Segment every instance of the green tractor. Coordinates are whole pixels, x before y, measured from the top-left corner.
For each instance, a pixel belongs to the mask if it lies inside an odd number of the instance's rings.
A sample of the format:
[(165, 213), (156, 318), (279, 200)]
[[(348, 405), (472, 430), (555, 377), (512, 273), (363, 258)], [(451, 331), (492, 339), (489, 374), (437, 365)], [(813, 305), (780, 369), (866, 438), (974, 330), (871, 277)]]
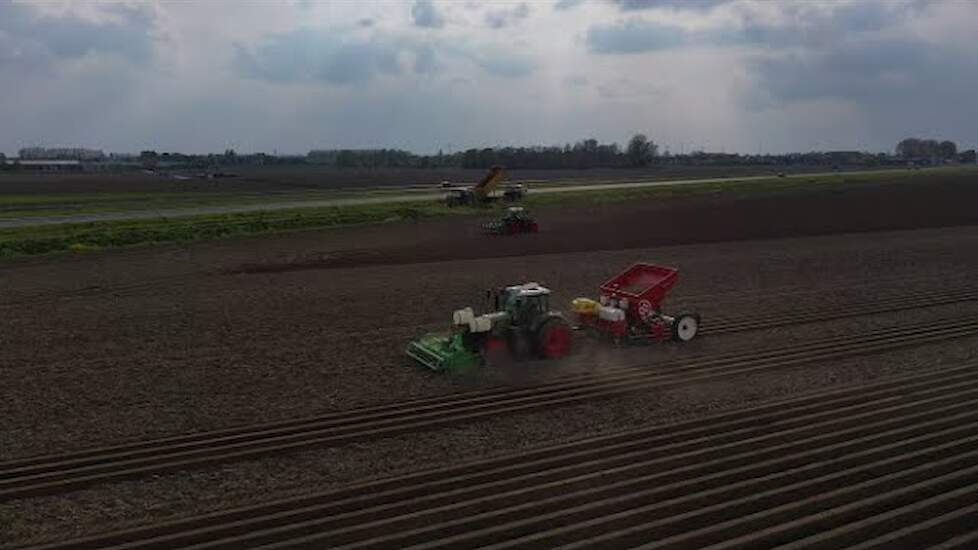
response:
[(487, 292), (487, 300), (493, 312), (476, 316), (469, 307), (454, 312), (452, 330), (446, 334), (429, 334), (409, 344), (406, 353), (417, 362), (435, 371), (456, 371), (468, 369), (484, 363), (488, 355), (496, 350), (506, 349), (511, 357), (518, 360), (534, 358), (559, 359), (570, 353), (572, 335), (570, 326), (562, 314), (549, 309), (550, 290), (534, 282), (505, 287)]
[(510, 235), (528, 233), (535, 233), (539, 231), (539, 226), (535, 219), (522, 207), (509, 207), (500, 219), (493, 220), (485, 224), (483, 228), (485, 233), (491, 235)]

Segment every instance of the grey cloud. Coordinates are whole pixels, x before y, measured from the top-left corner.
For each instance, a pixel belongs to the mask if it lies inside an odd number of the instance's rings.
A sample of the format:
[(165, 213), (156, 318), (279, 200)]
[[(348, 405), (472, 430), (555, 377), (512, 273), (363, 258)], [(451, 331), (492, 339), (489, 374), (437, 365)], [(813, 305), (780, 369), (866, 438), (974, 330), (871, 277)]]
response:
[(10, 36), (4, 32), (0, 31), (0, 68), (10, 71), (15, 71), (20, 74), (24, 74), (47, 71), (56, 60), (51, 50), (39, 42), (19, 40), (15, 37)]
[(558, 0), (553, 8), (559, 11), (568, 10), (578, 6), (582, 4), (586, 0)]
[(122, 22), (92, 22), (70, 15), (42, 15), (29, 5), (1, 2), (0, 7), (0, 36), (3, 46), (0, 50), (0, 63), (22, 69), (41, 70), (63, 59), (75, 59), (91, 54), (110, 54), (117, 55), (134, 63), (144, 63), (150, 60), (154, 53), (151, 33), (155, 23), (154, 14), (149, 8), (118, 5), (109, 6), (106, 10), (121, 18)]
[(369, 18), (365, 18), (358, 20), (357, 24), (362, 27), (372, 27), (374, 24), (374, 20)]
[(293, 32), (271, 35), (254, 48), (235, 43), (234, 69), (243, 77), (278, 83), (307, 82), (321, 82), (333, 85), (344, 85), (364, 83), (379, 75), (396, 75), (408, 70), (418, 74), (436, 74), (443, 66), (439, 59), (441, 55), (461, 58), (478, 66), (493, 76), (517, 78), (531, 74), (535, 67), (530, 58), (517, 52), (496, 47), (433, 43), (418, 40), (410, 36), (385, 35), (378, 33), (366, 38), (356, 38), (341, 32), (305, 28)]
[(606, 99), (615, 100), (641, 100), (654, 97), (659, 98), (665, 96), (666, 92), (657, 86), (634, 80), (626, 77), (616, 79), (614, 82), (598, 84), (596, 88), (600, 96)]
[(733, 0), (609, 0), (623, 11), (630, 11), (643, 10), (657, 8), (667, 8), (687, 10), (708, 10), (720, 5), (731, 2)]
[(402, 71), (397, 55), (403, 50), (416, 51), (416, 46), (378, 36), (365, 40), (346, 40), (335, 32), (307, 29), (303, 29), (293, 32), (269, 36), (264, 43), (252, 50), (236, 43), (235, 66), (239, 73), (247, 77), (277, 82), (319, 81), (339, 85), (363, 82), (382, 74), (397, 74)]
[(437, 50), (447, 56), (463, 59), (476, 65), (491, 75), (506, 78), (521, 78), (531, 74), (536, 70), (536, 65), (532, 58), (517, 50), (490, 43), (452, 43), (440, 43)]
[[(963, 52), (959, 52), (913, 40), (875, 40), (841, 43), (827, 49), (806, 51), (795, 54), (753, 59), (748, 67), (757, 80), (755, 94), (779, 102), (787, 102), (823, 98), (846, 99), (861, 103), (890, 102), (905, 103), (908, 108), (924, 99), (931, 102), (936, 96), (951, 94), (964, 103), (965, 96), (951, 91), (978, 86), (978, 64)], [(954, 79), (959, 83), (955, 86), (934, 86), (935, 82), (946, 81), (948, 66), (953, 66)]]
[(434, 5), (430, 0), (416, 0), (415, 4), (412, 6), (411, 13), (415, 26), (430, 28), (441, 28), (444, 24), (444, 18), (437, 10)]
[(896, 10), (891, 9), (898, 3), (880, 3), (858, 2), (851, 4), (843, 4), (838, 6), (833, 10), (832, 17), (833, 22), (844, 24), (850, 31), (876, 31), (891, 23), (896, 15)]
[(581, 75), (571, 75), (564, 78), (565, 85), (579, 87), (587, 85), (589, 81), (585, 76)]
[(907, 37), (895, 38), (875, 32), (894, 27), (922, 7), (910, 2), (841, 4), (829, 14), (819, 19), (801, 18), (802, 24), (780, 28), (758, 27), (739, 39), (761, 47), (745, 64), (751, 86), (741, 99), (741, 105), (751, 112), (781, 113), (792, 108), (807, 109), (823, 104), (841, 104), (853, 111), (863, 134), (882, 143), (929, 128), (952, 139), (968, 140), (973, 134), (967, 122), (978, 118), (978, 105), (973, 100), (971, 90), (978, 86), (978, 60), (974, 59), (969, 44), (936, 43)]
[(910, 2), (902, 2), (892, 1), (875, 3), (863, 2), (844, 4), (836, 4), (832, 10), (826, 14), (796, 13), (795, 22), (779, 26), (774, 26), (762, 22), (747, 20), (742, 29), (717, 32), (705, 38), (721, 44), (735, 44), (742, 43), (759, 45), (776, 48), (781, 47), (806, 46), (829, 47), (849, 38), (853, 34), (877, 31), (896, 24), (911, 15), (914, 5)]
[[(669, 79), (681, 81), (657, 91), (662, 79), (641, 72), (641, 59), (626, 60), (631, 69), (607, 75), (600, 66), (607, 58), (587, 55), (571, 64), (548, 57), (540, 36), (474, 27), (461, 41), (440, 31), (422, 32), (405, 16), (396, 28), (378, 24), (362, 28), (359, 13), (344, 21), (329, 20), (329, 29), (279, 35), (237, 46), (233, 70), (264, 82), (227, 77), (221, 69), (202, 80), (197, 71), (223, 61), (225, 52), (208, 39), (179, 45), (181, 60), (164, 74), (140, 63), (139, 40), (154, 48), (149, 34), (171, 30), (170, 24), (199, 23), (207, 9), (171, 10), (168, 4), (127, 14), (125, 7), (100, 4), (99, 9), (121, 9), (116, 23), (77, 22), (88, 29), (118, 32), (123, 18), (139, 29), (120, 52), (118, 42), (80, 32), (57, 36), (45, 23), (70, 17), (42, 17), (32, 5), (0, 0), (0, 121), (0, 149), (10, 152), (30, 143), (68, 143), (128, 151), (150, 148), (196, 151), (223, 150), (230, 139), (239, 150), (305, 151), (314, 146), (401, 146), (421, 150), (505, 142), (562, 142), (580, 135), (627, 136), (641, 107), (644, 123), (665, 143), (706, 135), (727, 136), (726, 146), (753, 151), (760, 140), (781, 150), (807, 149), (815, 139), (824, 147), (853, 148), (859, 140), (888, 147), (907, 134), (939, 135), (973, 147), (978, 108), (972, 93), (978, 85), (978, 69), (963, 25), (941, 19), (976, 13), (965, 9), (922, 8), (928, 44), (883, 38), (897, 34), (906, 15), (895, 1), (830, 3), (825, 16), (806, 18), (805, 2), (775, 4), (779, 10), (799, 9), (789, 25), (775, 27), (759, 21), (732, 23), (722, 32), (694, 32), (638, 21), (662, 15), (659, 11), (596, 10), (586, 48), (604, 54), (699, 46), (751, 46), (717, 54), (729, 60), (735, 79), (705, 73), (702, 56), (683, 56), (684, 70)], [(725, 99), (747, 86), (751, 97), (713, 103), (708, 117), (690, 120), (683, 111), (722, 95)], [(217, 36), (251, 22), (256, 15), (230, 10), (214, 24)], [(293, 89), (262, 84), (266, 82), (308, 82), (328, 89)], [(485, 12), (511, 6), (484, 3), (468, 16), (481, 24)], [(526, 99), (541, 90), (548, 109)], [(418, 79), (386, 76), (435, 75), (421, 86)], [(527, 80), (493, 86), (489, 82), (521, 77)], [(154, 10), (173, 12), (151, 23)], [(74, 63), (61, 63), (65, 59), (83, 59), (83, 71)], [(462, 15), (464, 1), (450, 5)]]
[[(694, 45), (721, 47), (726, 46), (751, 45), (769, 48), (830, 47), (854, 35), (881, 30), (897, 23), (910, 15), (913, 4), (909, 2), (860, 3), (838, 4), (827, 14), (798, 12), (795, 22), (778, 25), (747, 19), (741, 27), (698, 31), (686, 31), (680, 27), (670, 26), (635, 18), (612, 25), (590, 27), (587, 36), (587, 43), (591, 52), (603, 54), (638, 53)], [(789, 11), (799, 11), (799, 6), (789, 4), (782, 8)]]
[(525, 3), (522, 3), (512, 9), (491, 11), (486, 13), (485, 18), (485, 22), (490, 28), (497, 29), (501, 29), (526, 18), (530, 12), (529, 6)]
[(688, 35), (684, 30), (678, 27), (634, 19), (621, 23), (604, 26), (593, 26), (587, 31), (586, 42), (590, 51), (597, 54), (638, 53), (677, 47), (685, 44), (688, 40)]
[(521, 55), (499, 51), (471, 55), (471, 59), (478, 65), (493, 75), (509, 78), (518, 78), (527, 76), (533, 72), (534, 66), (532, 62), (527, 58)]
[(415, 53), (414, 72), (421, 74), (432, 74), (437, 72), (442, 67), (438, 61), (435, 48), (431, 44), (427, 44), (418, 48)]

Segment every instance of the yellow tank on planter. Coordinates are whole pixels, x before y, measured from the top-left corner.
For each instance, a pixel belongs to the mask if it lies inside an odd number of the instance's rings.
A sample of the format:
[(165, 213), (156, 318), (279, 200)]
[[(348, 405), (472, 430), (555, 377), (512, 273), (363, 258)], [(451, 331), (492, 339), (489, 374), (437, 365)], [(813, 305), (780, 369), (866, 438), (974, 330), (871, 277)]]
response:
[(572, 300), (572, 309), (576, 314), (595, 315), (599, 312), (600, 304), (598, 301), (584, 297), (580, 297)]

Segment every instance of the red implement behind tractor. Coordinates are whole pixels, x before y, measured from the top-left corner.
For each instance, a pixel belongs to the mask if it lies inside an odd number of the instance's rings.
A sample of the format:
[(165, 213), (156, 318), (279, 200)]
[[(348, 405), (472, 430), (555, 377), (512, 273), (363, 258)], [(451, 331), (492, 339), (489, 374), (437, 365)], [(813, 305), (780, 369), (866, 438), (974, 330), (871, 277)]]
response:
[(699, 331), (700, 315), (693, 313), (683, 313), (673, 316), (662, 314), (661, 306), (666, 294), (678, 282), (678, 269), (639, 262), (600, 286), (601, 295), (598, 301), (583, 298), (573, 300), (573, 307), (580, 325), (610, 336), (617, 341), (623, 338), (631, 340), (653, 340), (662, 341), (670, 338), (679, 342), (691, 341)]

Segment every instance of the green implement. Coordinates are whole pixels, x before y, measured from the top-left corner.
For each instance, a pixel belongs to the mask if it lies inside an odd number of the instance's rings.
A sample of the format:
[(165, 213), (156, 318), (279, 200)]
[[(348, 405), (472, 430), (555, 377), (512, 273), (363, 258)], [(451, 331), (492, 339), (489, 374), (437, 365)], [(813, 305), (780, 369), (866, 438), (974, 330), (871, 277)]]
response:
[(436, 372), (447, 371), (463, 371), (481, 364), (481, 358), (479, 354), (469, 350), (464, 344), (462, 334), (457, 333), (452, 335), (428, 334), (409, 344), (406, 351), (407, 355), (419, 363)]

